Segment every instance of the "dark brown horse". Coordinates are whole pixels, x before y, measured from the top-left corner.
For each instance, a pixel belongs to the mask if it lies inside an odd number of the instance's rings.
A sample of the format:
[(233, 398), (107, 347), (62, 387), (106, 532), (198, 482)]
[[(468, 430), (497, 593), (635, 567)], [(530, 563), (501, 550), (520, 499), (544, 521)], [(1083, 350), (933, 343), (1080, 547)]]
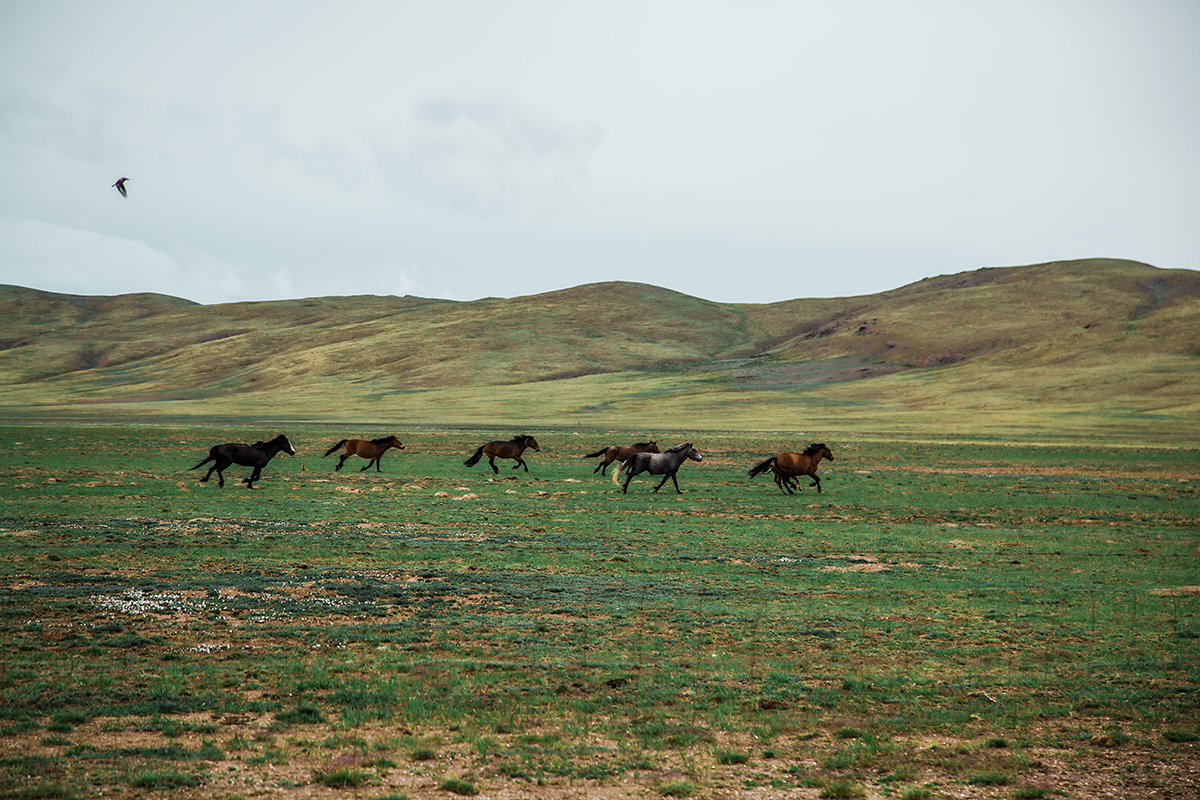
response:
[(259, 479), (263, 467), (280, 451), (294, 456), (296, 452), (285, 435), (281, 434), (267, 442), (257, 442), (252, 445), (237, 443), (227, 443), (211, 447), (208, 456), (190, 470), (197, 469), (210, 461), (215, 462), (200, 482), (207, 482), (214, 470), (218, 474), (219, 488), (224, 486), (223, 471), (232, 464), (254, 467), (251, 475), (242, 481), (252, 490), (254, 481)]
[(814, 443), (809, 445), (803, 453), (782, 452), (761, 462), (750, 469), (749, 474), (751, 479), (768, 470), (773, 471), (775, 481), (782, 491), (792, 494), (794, 489), (800, 490), (798, 476), (806, 475), (813, 479), (810, 486), (815, 486), (818, 492), (822, 492), (820, 479), (817, 475), (817, 468), (822, 458), (834, 460), (833, 454), (824, 443)]
[(393, 435), (372, 440), (350, 439), (344, 439), (335, 444), (327, 450), (323, 458), (333, 453), (344, 445), (345, 449), (334, 471), (340, 471), (345, 461), (350, 457), (356, 455), (363, 458), (368, 459), (367, 464), (359, 471), (366, 471), (373, 463), (376, 467), (377, 472), (381, 472), (379, 464), (381, 458), (388, 449), (393, 448), (400, 450), (405, 448), (398, 438)]
[(603, 455), (603, 459), (592, 472), (598, 472), (602, 475), (606, 475), (606, 468), (615, 461), (623, 462), (635, 453), (644, 452), (655, 454), (661, 453), (656, 441), (621, 446), (613, 445), (582, 457), (585, 458), (592, 458)]
[(519, 435), (508, 441), (496, 440), (487, 443), (479, 448), (467, 459), (463, 462), (466, 466), (471, 467), (478, 463), (483, 455), (487, 455), (491, 467), (495, 473), (500, 473), (494, 462), (495, 457), (513, 459), (518, 462), (512, 469), (517, 469), (523, 466), (528, 473), (528, 467), (522, 457), (524, 450), (528, 448), (540, 452), (540, 448), (534, 437), (527, 435)]

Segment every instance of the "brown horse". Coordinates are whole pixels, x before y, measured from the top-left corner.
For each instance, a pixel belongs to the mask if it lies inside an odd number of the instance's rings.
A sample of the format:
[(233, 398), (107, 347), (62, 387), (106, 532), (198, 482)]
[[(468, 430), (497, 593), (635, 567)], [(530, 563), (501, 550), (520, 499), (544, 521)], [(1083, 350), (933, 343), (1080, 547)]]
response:
[(523, 466), (526, 472), (530, 471), (526, 463), (522, 458), (522, 454), (526, 448), (531, 448), (536, 451), (540, 452), (540, 447), (534, 437), (527, 435), (519, 435), (508, 441), (496, 440), (487, 443), (479, 448), (467, 459), (463, 462), (466, 466), (471, 467), (478, 463), (483, 455), (487, 455), (491, 467), (495, 473), (499, 475), (499, 471), (494, 462), (495, 457), (514, 459), (518, 462), (512, 469), (517, 469)]
[(598, 472), (602, 475), (606, 475), (606, 468), (615, 461), (622, 463), (635, 453), (644, 452), (655, 454), (661, 453), (656, 441), (621, 446), (613, 445), (582, 457), (585, 458), (592, 458), (603, 455), (603, 459), (592, 472)]
[(798, 476), (806, 475), (812, 478), (811, 486), (815, 486), (818, 492), (822, 492), (820, 479), (817, 475), (817, 468), (822, 458), (834, 460), (833, 454), (824, 443), (814, 443), (809, 445), (803, 453), (782, 452), (761, 462), (750, 469), (749, 474), (751, 479), (768, 470), (772, 470), (776, 484), (789, 494), (793, 494), (793, 488), (800, 490)]
[(381, 472), (379, 462), (386, 451), (392, 447), (402, 451), (405, 447), (395, 435), (369, 440), (357, 439), (343, 439), (328, 449), (323, 458), (333, 453), (344, 445), (345, 449), (334, 471), (340, 471), (344, 463), (349, 457), (356, 455), (369, 460), (360, 471), (366, 471), (373, 463), (376, 467), (377, 472)]

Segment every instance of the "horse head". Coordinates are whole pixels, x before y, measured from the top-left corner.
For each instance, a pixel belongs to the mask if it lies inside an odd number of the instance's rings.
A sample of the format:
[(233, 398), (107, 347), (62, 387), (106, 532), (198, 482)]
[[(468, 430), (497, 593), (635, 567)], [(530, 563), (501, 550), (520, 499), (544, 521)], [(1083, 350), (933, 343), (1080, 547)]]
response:
[(540, 453), (540, 447), (534, 437), (527, 435), (523, 435), (516, 438), (519, 440), (526, 446)]

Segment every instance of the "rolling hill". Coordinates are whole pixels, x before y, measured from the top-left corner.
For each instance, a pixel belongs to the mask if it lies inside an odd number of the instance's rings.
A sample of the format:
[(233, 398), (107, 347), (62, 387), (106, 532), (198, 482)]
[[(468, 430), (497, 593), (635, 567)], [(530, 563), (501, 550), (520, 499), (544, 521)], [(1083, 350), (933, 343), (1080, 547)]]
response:
[(1088, 260), (979, 270), (932, 278), (886, 292), (850, 298), (792, 300), (770, 304), (718, 303), (639, 283), (599, 283), (531, 296), (462, 302), (406, 297), (340, 297), (206, 306), (162, 295), (74, 296), (0, 286), (0, 412), (10, 418), (205, 417), (502, 426), (520, 424), (917, 433), (1068, 435), (1074, 430), (1196, 444), (1200, 413), (1200, 273), (1116, 260)]

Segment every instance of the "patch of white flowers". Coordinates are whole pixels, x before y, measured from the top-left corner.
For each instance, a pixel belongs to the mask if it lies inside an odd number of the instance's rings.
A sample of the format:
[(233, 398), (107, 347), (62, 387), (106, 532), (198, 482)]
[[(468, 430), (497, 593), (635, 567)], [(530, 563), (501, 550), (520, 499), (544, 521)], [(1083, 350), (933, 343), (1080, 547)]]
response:
[(181, 611), (191, 604), (179, 595), (168, 593), (154, 594), (145, 592), (139, 589), (132, 589), (117, 597), (101, 595), (93, 595), (88, 599), (97, 607), (105, 610), (116, 611), (131, 615), (144, 615), (148, 613), (168, 613)]

